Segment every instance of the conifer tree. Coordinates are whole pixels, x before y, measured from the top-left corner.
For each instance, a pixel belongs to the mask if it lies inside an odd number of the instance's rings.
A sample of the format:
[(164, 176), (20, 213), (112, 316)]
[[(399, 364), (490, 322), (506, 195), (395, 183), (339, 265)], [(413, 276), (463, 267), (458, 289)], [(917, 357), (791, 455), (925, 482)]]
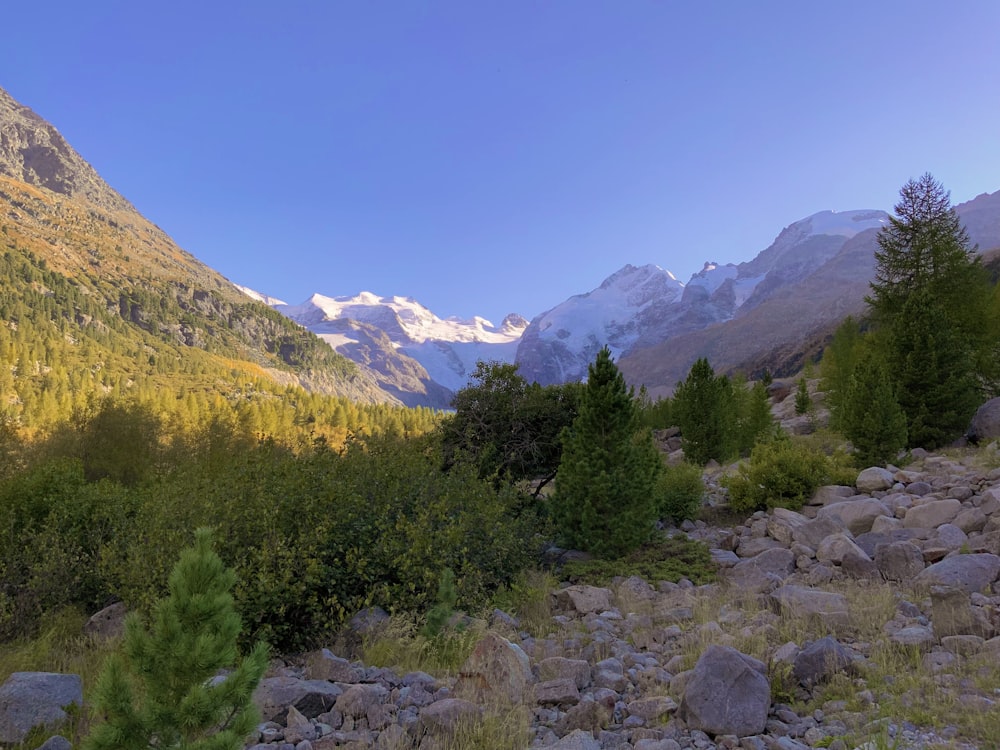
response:
[(893, 216), (879, 234), (875, 276), (869, 301), (887, 357), (889, 371), (907, 419), (909, 444), (933, 449), (962, 433), (979, 400), (979, 372), (994, 369), (987, 361), (995, 349), (987, 338), (990, 327), (984, 324), (989, 308), (988, 277), (950, 201), (948, 192), (929, 173), (904, 185)]
[(588, 369), (588, 380), (583, 390), (577, 416), (564, 435), (564, 444), (552, 504), (552, 514), (567, 544), (603, 556), (621, 556), (651, 538), (657, 513), (655, 493), (662, 461), (649, 430), (641, 428), (638, 407), (622, 375), (613, 361), (609, 349), (605, 346)]
[(884, 361), (874, 351), (868, 351), (855, 366), (844, 400), (842, 419), (845, 435), (853, 442), (856, 458), (865, 465), (881, 465), (894, 459), (907, 443), (907, 427), (905, 415), (898, 401)]
[(686, 459), (697, 464), (704, 464), (713, 459), (721, 461), (731, 456), (735, 447), (735, 420), (732, 387), (728, 379), (723, 376), (717, 377), (707, 359), (701, 357), (692, 367), (685, 381), (678, 383), (674, 397), (673, 414), (681, 433), (682, 444)]
[(806, 414), (810, 411), (812, 404), (809, 392), (806, 378), (804, 376), (799, 379), (795, 399), (795, 413), (800, 416)]
[[(134, 612), (127, 620), (122, 654), (111, 655), (96, 687), (94, 702), (96, 713), (104, 719), (84, 741), (84, 750), (134, 750), (180, 748), (187, 750), (239, 750), (255, 726), (259, 716), (250, 698), (267, 665), (267, 646), (260, 644), (247, 656), (238, 661), (237, 638), (242, 627), (230, 593), (236, 577), (212, 550), (210, 531), (200, 528), (195, 534), (195, 546), (183, 552), (169, 579), (169, 596), (155, 605), (151, 630), (147, 631)], [(222, 678), (216, 678), (221, 669), (235, 666)]]
[(858, 322), (851, 316), (847, 316), (838, 327), (829, 344), (824, 349), (820, 365), (821, 389), (825, 394), (825, 402), (830, 410), (830, 426), (835, 429), (842, 429), (842, 412), (852, 375), (861, 350), (862, 336)]

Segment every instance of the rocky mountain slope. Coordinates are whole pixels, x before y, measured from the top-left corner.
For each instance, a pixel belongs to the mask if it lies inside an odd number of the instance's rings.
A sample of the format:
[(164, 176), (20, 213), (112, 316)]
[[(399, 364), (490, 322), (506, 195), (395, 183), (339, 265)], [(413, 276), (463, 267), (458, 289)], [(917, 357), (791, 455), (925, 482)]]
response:
[[(619, 364), (630, 382), (647, 385), (653, 395), (663, 395), (684, 377), (696, 359), (706, 356), (717, 371), (743, 370), (752, 375), (767, 369), (781, 375), (801, 367), (803, 352), (822, 341), (845, 316), (864, 314), (864, 300), (874, 273), (877, 230), (873, 225), (845, 238), (835, 253), (815, 256), (819, 263), (806, 264), (792, 274), (790, 282), (772, 285), (765, 279), (758, 288), (767, 288), (767, 295), (754, 295), (728, 319), (716, 322), (699, 331), (680, 333), (658, 343), (639, 346), (624, 354)], [(973, 242), (981, 251), (1000, 246), (1000, 194), (1000, 190), (955, 206)], [(774, 245), (789, 231), (785, 230)]]
[[(607, 279), (596, 291), (574, 297), (534, 319), (525, 333), (516, 358), (525, 376), (545, 384), (583, 378), (597, 350), (606, 344), (624, 361), (635, 351), (659, 346), (680, 336), (691, 335), (722, 322), (742, 317), (782, 292), (797, 285), (839, 254), (856, 235), (873, 232), (888, 219), (883, 211), (823, 212), (794, 223), (782, 231), (771, 245), (747, 263), (720, 265), (710, 262), (685, 285), (655, 265), (639, 269), (628, 266)], [(662, 384), (659, 371), (632, 373), (632, 381), (654, 389)]]
[[(232, 283), (185, 251), (114, 191), (53, 127), (0, 89), (0, 250), (7, 253), (8, 267), (25, 269), (3, 279), (8, 316), (20, 305), (29, 310), (40, 336), (58, 335), (85, 356), (90, 373), (81, 376), (82, 388), (94, 380), (93, 373), (109, 373), (100, 363), (113, 359), (126, 370), (113, 374), (117, 382), (137, 384), (154, 374), (160, 381), (227, 394), (237, 371), (271, 382), (276, 390), (295, 383), (315, 391), (370, 402), (390, 400), (363, 368), (336, 354), (314, 336), (262, 304), (247, 298)], [(15, 405), (24, 401), (15, 381), (0, 397)], [(40, 317), (34, 298), (41, 292), (54, 311)], [(134, 352), (124, 359), (109, 350), (108, 330), (116, 331), (115, 352)], [(42, 375), (56, 363), (41, 358), (31, 366)], [(110, 384), (94, 381), (92, 387), (106, 390)], [(37, 278), (49, 278), (47, 291)]]

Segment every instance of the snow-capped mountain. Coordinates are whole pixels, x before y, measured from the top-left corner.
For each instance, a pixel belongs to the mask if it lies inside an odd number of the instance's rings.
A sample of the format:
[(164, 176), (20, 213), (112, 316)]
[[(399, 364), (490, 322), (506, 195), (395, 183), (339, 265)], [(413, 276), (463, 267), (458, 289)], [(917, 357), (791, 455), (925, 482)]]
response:
[(684, 286), (668, 271), (654, 265), (638, 267), (626, 265), (591, 292), (575, 296), (535, 318), (525, 331), (517, 350), (517, 359), (522, 374), (530, 381), (551, 384), (583, 379), (586, 375), (588, 365), (603, 346), (608, 345), (615, 357), (630, 350), (642, 334), (646, 322), (659, 316), (681, 296)]
[(802, 280), (833, 258), (854, 235), (880, 226), (889, 219), (886, 212), (865, 210), (844, 212), (822, 211), (785, 227), (772, 244), (747, 263), (721, 265), (709, 262), (684, 285), (669, 272), (655, 266), (625, 266), (588, 294), (577, 295), (535, 318), (524, 333), (516, 356), (523, 376), (545, 384), (581, 379), (601, 346), (608, 345), (616, 357), (626, 356), (635, 349), (651, 346), (746, 313), (781, 289)]
[(466, 321), (456, 317), (440, 318), (414, 299), (400, 296), (381, 297), (368, 291), (354, 296), (332, 297), (316, 294), (298, 306), (272, 302), (276, 309), (320, 336), (339, 352), (375, 370), (384, 389), (406, 402), (442, 408), (448, 406), (453, 393), (467, 384), (478, 360), (513, 362), (519, 340), (528, 323), (523, 317), (511, 313), (497, 326), (479, 316)]

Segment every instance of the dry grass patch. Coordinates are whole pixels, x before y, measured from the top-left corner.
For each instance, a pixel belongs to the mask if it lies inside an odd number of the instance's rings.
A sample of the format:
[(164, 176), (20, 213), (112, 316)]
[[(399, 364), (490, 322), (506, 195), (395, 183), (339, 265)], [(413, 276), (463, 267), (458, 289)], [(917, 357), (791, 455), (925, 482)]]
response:
[(485, 626), (480, 620), (467, 627), (445, 627), (437, 636), (429, 637), (421, 634), (421, 624), (415, 617), (395, 614), (384, 628), (380, 628), (377, 634), (362, 644), (361, 660), (366, 665), (389, 668), (401, 674), (422, 671), (439, 678), (456, 676), (459, 670), (485, 632)]

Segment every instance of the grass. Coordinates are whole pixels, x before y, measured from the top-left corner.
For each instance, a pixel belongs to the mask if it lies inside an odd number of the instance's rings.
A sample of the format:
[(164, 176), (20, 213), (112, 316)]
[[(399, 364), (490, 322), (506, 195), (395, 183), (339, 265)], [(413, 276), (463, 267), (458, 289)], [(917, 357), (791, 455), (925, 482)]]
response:
[[(88, 617), (73, 609), (64, 609), (49, 616), (42, 631), (32, 638), (23, 638), (0, 645), (0, 684), (15, 672), (52, 672), (76, 674), (81, 677), (85, 699), (93, 688), (103, 668), (105, 659), (117, 646), (118, 641), (109, 641), (83, 634), (83, 627)], [(86, 711), (70, 711), (70, 723), (60, 731), (76, 745), (88, 733), (89, 723)], [(38, 747), (53, 734), (52, 730), (41, 730), (32, 731), (20, 747), (27, 750)]]
[(620, 559), (606, 560), (573, 561), (565, 564), (561, 570), (561, 578), (575, 584), (583, 584), (608, 587), (614, 578), (637, 576), (655, 585), (660, 581), (676, 582), (685, 578), (696, 584), (708, 583), (715, 580), (716, 570), (706, 545), (678, 535), (659, 539), (645, 545), (638, 550)]

